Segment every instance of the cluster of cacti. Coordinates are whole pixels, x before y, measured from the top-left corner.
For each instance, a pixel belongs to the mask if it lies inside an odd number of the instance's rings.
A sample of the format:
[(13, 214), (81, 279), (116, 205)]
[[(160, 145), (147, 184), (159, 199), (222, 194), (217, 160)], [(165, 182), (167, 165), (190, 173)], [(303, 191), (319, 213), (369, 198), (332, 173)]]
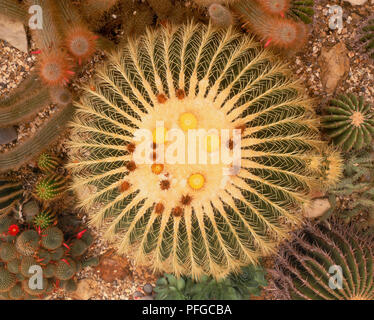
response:
[[(265, 46), (274, 46), (283, 49), (299, 49), (305, 44), (307, 36), (307, 30), (303, 22), (296, 22), (291, 19), (286, 18), (285, 16), (289, 11), (290, 5), (289, 0), (243, 0), (234, 3), (232, 7), (234, 11), (238, 16), (239, 20), (243, 23), (243, 27), (249, 32), (253, 33), (259, 37), (265, 44)], [(302, 6), (297, 3), (293, 3), (291, 13), (300, 12), (295, 7), (301, 8)], [(301, 17), (300, 13), (298, 16)]]
[[(205, 274), (220, 278), (244, 265), (257, 262), (260, 257), (274, 252), (277, 245), (286, 235), (290, 227), (299, 223), (300, 218), (291, 208), (298, 207), (306, 198), (317, 176), (309, 168), (307, 160), (321, 145), (318, 128), (318, 121), (310, 101), (302, 97), (303, 90), (284, 65), (274, 61), (273, 53), (254, 40), (240, 35), (231, 29), (227, 30), (192, 23), (151, 31), (137, 40), (129, 40), (128, 44), (111, 56), (82, 96), (73, 126), (69, 167), (73, 174), (72, 190), (95, 188), (79, 200), (78, 206), (87, 209), (91, 224), (105, 229), (105, 237), (116, 241), (119, 254), (130, 252), (139, 264), (151, 264), (155, 270), (198, 278)], [(229, 138), (225, 141), (214, 135), (205, 138), (219, 143), (207, 145), (207, 153), (213, 153), (219, 144), (230, 153), (241, 144), (241, 168), (234, 163), (213, 165), (138, 163), (135, 156), (140, 145), (134, 137), (137, 128), (153, 133), (154, 159), (160, 145), (171, 146), (157, 134), (156, 120), (165, 122), (164, 134), (169, 128), (192, 129), (226, 129), (242, 133), (240, 142)]]
[(371, 107), (369, 103), (365, 103), (363, 96), (357, 97), (351, 93), (347, 95), (340, 95), (337, 99), (333, 99), (329, 102), (329, 106), (325, 107), (324, 110), (325, 115), (322, 118), (322, 126), (326, 131), (328, 135), (332, 140), (335, 145), (339, 146), (342, 150), (347, 152), (353, 149), (359, 150), (371, 144), (374, 136), (374, 119), (371, 111)]
[(362, 29), (362, 35), (360, 39), (360, 41), (364, 44), (366, 52), (367, 52), (372, 59), (374, 59), (374, 18), (369, 18), (367, 22), (363, 28)]
[(36, 198), (42, 201), (49, 201), (54, 200), (63, 195), (67, 188), (67, 179), (64, 175), (50, 173), (50, 174), (41, 177), (39, 181), (36, 184), (34, 188), (34, 194)]
[(0, 215), (5, 214), (6, 214), (16, 206), (22, 198), (23, 196), (23, 192), (24, 192), (22, 184), (18, 182), (4, 178), (0, 178)]
[(157, 280), (155, 290), (157, 300), (249, 300), (251, 296), (258, 296), (261, 292), (261, 288), (267, 285), (265, 278), (265, 269), (251, 265), (242, 268), (239, 274), (231, 274), (224, 279), (218, 280), (208, 276), (204, 276), (197, 282), (189, 278), (183, 277), (177, 278), (171, 274), (166, 274)]
[[(353, 154), (347, 155), (344, 164), (344, 176), (338, 184), (329, 188), (328, 193), (331, 206), (330, 213), (334, 213), (348, 222), (350, 222), (360, 214), (361, 218), (355, 223), (365, 228), (374, 228), (374, 162), (373, 155), (365, 151), (358, 154)], [(345, 203), (344, 198), (348, 198), (352, 200), (347, 204)], [(338, 202), (339, 198), (344, 199)], [(373, 230), (368, 229), (369, 232)]]
[[(9, 216), (0, 216), (0, 297), (4, 299), (19, 300), (41, 299), (47, 296), (57, 289), (62, 288), (68, 291), (74, 291), (76, 288), (75, 274), (88, 266), (97, 265), (98, 259), (95, 257), (88, 259), (84, 259), (83, 255), (92, 243), (92, 238), (88, 232), (82, 233), (81, 231), (74, 239), (64, 239), (64, 235), (61, 230), (56, 227), (50, 227), (39, 232), (31, 229), (21, 230), (14, 219)], [(36, 267), (40, 267), (42, 279), (36, 280), (33, 277), (36, 271)], [(36, 281), (40, 281), (41, 288), (32, 286)], [(75, 248), (78, 241), (80, 247), (78, 252)]]
[(271, 271), (274, 280), (272, 293), (278, 298), (300, 300), (374, 300), (374, 270), (373, 266), (374, 256), (374, 238), (365, 237), (352, 226), (348, 227), (337, 220), (333, 220), (328, 223), (315, 226), (307, 225), (301, 230), (296, 232), (292, 238), (281, 248), (275, 262), (275, 269)]

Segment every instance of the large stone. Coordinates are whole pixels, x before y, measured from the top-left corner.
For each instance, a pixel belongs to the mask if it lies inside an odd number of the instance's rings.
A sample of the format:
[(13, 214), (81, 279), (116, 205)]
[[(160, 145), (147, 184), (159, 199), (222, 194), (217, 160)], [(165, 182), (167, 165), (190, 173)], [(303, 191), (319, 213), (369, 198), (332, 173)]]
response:
[(345, 80), (349, 72), (350, 68), (350, 63), (348, 55), (348, 51), (344, 43), (340, 42), (331, 48), (322, 48), (320, 56), (318, 60), (319, 65), (321, 69), (321, 78), (322, 84), (325, 90), (329, 94), (333, 94), (340, 83)]
[(112, 282), (116, 280), (120, 280), (124, 279), (129, 276), (133, 276), (130, 269), (130, 265), (129, 261), (125, 258), (118, 256), (114, 254), (114, 250), (110, 250), (104, 254), (100, 260), (100, 262), (96, 269), (99, 273), (102, 279), (106, 282)]
[(304, 216), (311, 219), (320, 217), (328, 211), (331, 207), (331, 205), (328, 199), (324, 198), (322, 199), (316, 199), (311, 202), (304, 210)]
[(13, 127), (1, 128), (0, 129), (0, 144), (7, 144), (12, 142), (16, 140), (18, 136), (16, 128), (12, 126)]
[(24, 52), (28, 53), (28, 46), (26, 34), (25, 29), (23, 23), (12, 19), (4, 15), (0, 15), (0, 39), (5, 40), (14, 47)]
[(72, 294), (72, 298), (78, 300), (88, 300), (90, 299), (98, 293), (98, 289), (95, 281), (88, 279), (83, 279), (78, 281), (77, 286), (77, 290)]

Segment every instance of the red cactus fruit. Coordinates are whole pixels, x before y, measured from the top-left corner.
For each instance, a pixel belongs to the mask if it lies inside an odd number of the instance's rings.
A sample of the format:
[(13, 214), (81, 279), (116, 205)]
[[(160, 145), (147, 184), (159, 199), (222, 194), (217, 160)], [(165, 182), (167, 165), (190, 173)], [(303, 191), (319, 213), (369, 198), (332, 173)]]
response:
[(257, 2), (267, 14), (274, 15), (280, 15), (284, 17), (289, 8), (290, 1), (288, 0), (256, 0)]
[(93, 33), (86, 28), (78, 26), (79, 27), (74, 27), (66, 33), (67, 35), (66, 42), (66, 46), (68, 50), (74, 58), (75, 57), (78, 61), (80, 65), (82, 61), (89, 59), (93, 55), (96, 50), (96, 41), (98, 37)]
[(54, 51), (42, 54), (39, 61), (39, 73), (41, 78), (46, 85), (55, 87), (58, 86), (63, 86), (67, 84), (70, 80), (74, 73), (71, 69), (71, 65), (67, 55), (60, 51)]

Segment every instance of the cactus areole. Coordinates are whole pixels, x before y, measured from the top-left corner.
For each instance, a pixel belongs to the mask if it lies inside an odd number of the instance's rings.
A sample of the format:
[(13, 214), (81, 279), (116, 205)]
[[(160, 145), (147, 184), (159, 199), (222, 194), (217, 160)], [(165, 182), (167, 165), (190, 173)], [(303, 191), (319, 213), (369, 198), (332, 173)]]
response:
[(257, 262), (259, 257), (273, 253), (277, 245), (300, 220), (294, 209), (305, 199), (315, 175), (307, 167), (307, 160), (320, 144), (317, 123), (310, 101), (304, 98), (299, 84), (291, 78), (289, 70), (269, 51), (258, 42), (234, 32), (193, 23), (148, 32), (145, 36), (129, 42), (110, 57), (91, 84), (87, 86), (77, 108), (77, 115), (73, 124), (70, 167), (73, 173), (72, 189), (80, 196), (79, 205), (89, 213), (91, 224), (104, 230), (106, 238), (116, 242), (119, 253), (130, 253), (139, 264), (151, 264), (155, 270), (200, 278), (203, 274), (221, 278), (244, 265)]

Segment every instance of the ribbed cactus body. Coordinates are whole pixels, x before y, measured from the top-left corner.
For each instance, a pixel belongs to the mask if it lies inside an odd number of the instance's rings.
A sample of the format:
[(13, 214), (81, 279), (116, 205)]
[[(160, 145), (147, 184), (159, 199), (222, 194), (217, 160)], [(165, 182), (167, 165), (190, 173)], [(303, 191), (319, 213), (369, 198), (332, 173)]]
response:
[(0, 177), (0, 214), (8, 213), (21, 199), (23, 194), (23, 188), (21, 183), (19, 182), (15, 182), (5, 179), (1, 179)]
[(49, 208), (46, 208), (34, 217), (33, 222), (34, 226), (36, 227), (40, 227), (41, 229), (45, 229), (50, 226), (54, 224), (57, 220), (57, 218), (56, 213)]
[(58, 158), (46, 152), (44, 153), (42, 153), (38, 158), (38, 166), (43, 172), (50, 173), (55, 173), (56, 170), (59, 164), (59, 162)]
[(374, 136), (374, 119), (372, 115), (370, 103), (365, 103), (363, 97), (357, 97), (351, 93), (347, 95), (341, 95), (336, 99), (331, 100), (328, 107), (327, 106), (324, 110), (326, 114), (322, 119), (322, 125), (326, 130), (328, 134), (336, 145), (341, 147), (343, 151), (348, 151), (352, 149), (358, 150), (369, 145), (372, 141)]
[(342, 222), (332, 221), (330, 226), (322, 225), (316, 226), (308, 225), (302, 230), (297, 232), (291, 240), (283, 246), (275, 262), (276, 270), (272, 272), (275, 280), (274, 284), (281, 298), (304, 300), (374, 300), (374, 270), (373, 266), (374, 256), (374, 238), (368, 238), (356, 231), (353, 226), (349, 227)]
[[(119, 253), (131, 252), (140, 264), (152, 263), (155, 269), (179, 275), (186, 274), (197, 278), (206, 273), (218, 278), (273, 251), (279, 240), (285, 237), (289, 229), (281, 220), (287, 221), (292, 225), (299, 223), (299, 217), (290, 209), (298, 206), (305, 199), (314, 176), (307, 167), (306, 159), (320, 143), (317, 122), (310, 102), (301, 97), (299, 83), (291, 79), (287, 68), (257, 42), (252, 39), (243, 37), (232, 30), (221, 30), (192, 23), (187, 25), (149, 32), (146, 36), (133, 41), (111, 56), (108, 63), (101, 69), (92, 85), (87, 87), (78, 108), (73, 130), (72, 157), (69, 166), (74, 174), (73, 189), (94, 188), (93, 192), (80, 199), (79, 205), (87, 209), (93, 225), (104, 228), (106, 237), (116, 241)], [(203, 129), (224, 129), (241, 131), (241, 168), (232, 168), (232, 164), (167, 164), (157, 170), (150, 164), (135, 163), (133, 151), (140, 145), (133, 137), (137, 127), (154, 133), (156, 121), (164, 121), (166, 128), (185, 128), (195, 125)], [(210, 146), (214, 151), (214, 141), (230, 149), (234, 141), (221, 142), (212, 135)], [(227, 177), (223, 172), (233, 172)]]
[(359, 40), (363, 43), (368, 54), (373, 60), (374, 58), (374, 19), (372, 16), (371, 19), (370, 17), (362, 30), (362, 36)]
[(291, 0), (290, 2), (290, 6), (287, 14), (291, 17), (296, 20), (300, 20), (305, 23), (309, 24), (313, 22), (314, 10), (314, 0)]
[(66, 190), (66, 177), (56, 174), (51, 174), (47, 176), (42, 178), (41, 178), (35, 186), (35, 196), (39, 199), (43, 201), (49, 201), (54, 200), (63, 194)]

